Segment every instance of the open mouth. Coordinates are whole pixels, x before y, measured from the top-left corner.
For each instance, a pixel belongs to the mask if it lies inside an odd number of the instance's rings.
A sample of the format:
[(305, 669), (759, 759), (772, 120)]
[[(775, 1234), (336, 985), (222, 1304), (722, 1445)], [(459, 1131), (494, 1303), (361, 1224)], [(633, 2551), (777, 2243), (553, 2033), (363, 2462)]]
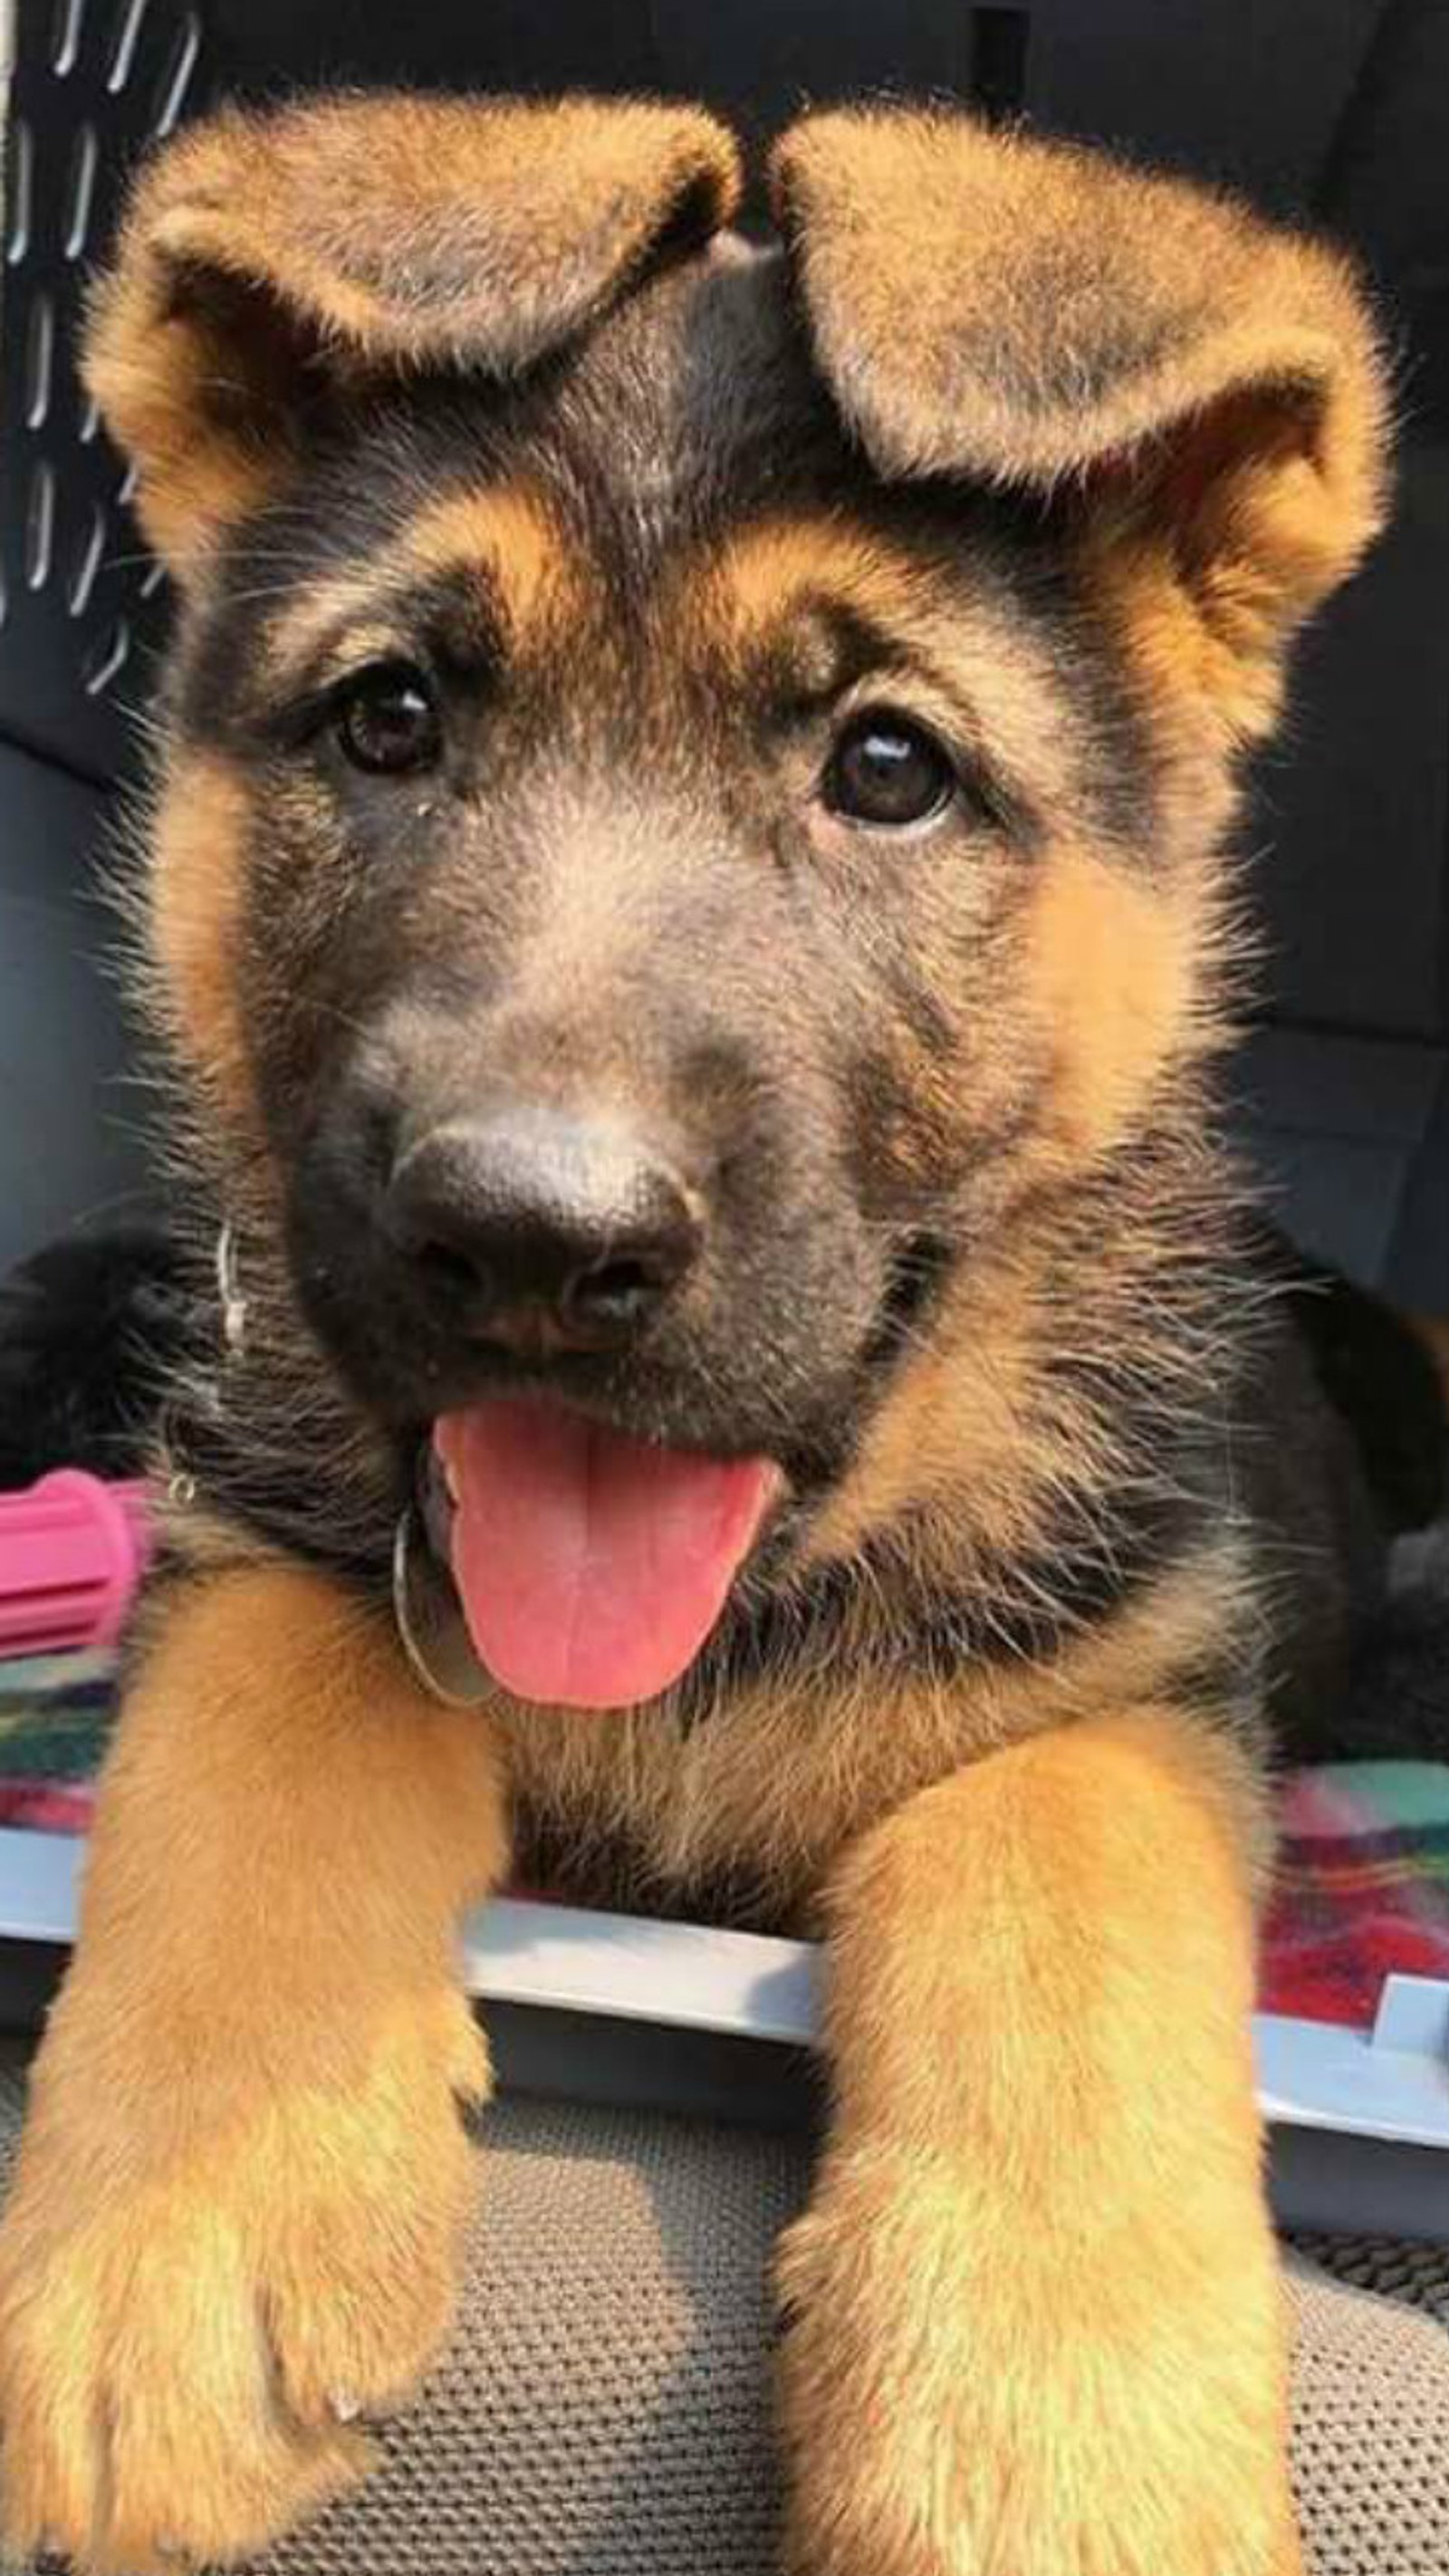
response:
[[(721, 1618), (743, 1568), (787, 1494), (787, 1476), (766, 1456), (722, 1457), (694, 1447), (648, 1441), (552, 1392), (493, 1393), (455, 1404), (435, 1419), (431, 1441), (452, 1501), (447, 1553), (474, 1652), (497, 1683), (522, 1702), (600, 1710), (634, 1707), (660, 1697), (689, 1672)], [(929, 1302), (946, 1259), (944, 1246), (921, 1236), (899, 1255), (866, 1360), (877, 1367), (893, 1359)], [(793, 1461), (788, 1492), (799, 1493)]]
[(652, 1445), (543, 1400), (499, 1397), (446, 1414), (435, 1423), (433, 1440), (452, 1498), (451, 1566), (475, 1651), (494, 1679), (520, 1700), (581, 1708), (615, 1709), (653, 1700), (681, 1678), (702, 1650), (784, 1481), (778, 1468), (763, 1458), (727, 1460)]

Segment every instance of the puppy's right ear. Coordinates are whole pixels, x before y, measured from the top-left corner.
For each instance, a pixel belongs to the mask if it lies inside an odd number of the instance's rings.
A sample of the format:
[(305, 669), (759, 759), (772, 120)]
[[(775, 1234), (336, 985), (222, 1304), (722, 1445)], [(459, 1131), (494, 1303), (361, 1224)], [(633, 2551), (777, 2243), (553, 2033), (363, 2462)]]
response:
[(385, 94), (331, 99), (258, 115), (232, 110), (187, 132), (142, 173), (124, 220), (114, 263), (93, 301), (83, 371), (111, 431), (137, 467), (139, 516), (152, 545), (183, 579), (219, 528), (265, 497), (314, 424), (345, 394), (425, 368), (464, 368), (501, 378), (516, 374), (595, 319), (656, 259), (703, 239), (729, 219), (739, 192), (735, 142), (702, 110), (628, 101), (474, 101)]

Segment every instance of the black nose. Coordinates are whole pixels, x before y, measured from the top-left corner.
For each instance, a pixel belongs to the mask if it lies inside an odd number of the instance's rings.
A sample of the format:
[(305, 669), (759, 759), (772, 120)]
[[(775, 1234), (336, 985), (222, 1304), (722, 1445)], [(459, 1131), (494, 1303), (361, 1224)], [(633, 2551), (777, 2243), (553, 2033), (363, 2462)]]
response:
[(670, 1166), (623, 1125), (591, 1122), (545, 1108), (517, 1106), (486, 1119), (451, 1121), (432, 1130), (402, 1156), (388, 1188), (384, 1221), (392, 1242), (407, 1256), (435, 1308), (470, 1334), (530, 1356), (617, 1347), (640, 1330), (697, 1259), (703, 1235), (698, 1206)]

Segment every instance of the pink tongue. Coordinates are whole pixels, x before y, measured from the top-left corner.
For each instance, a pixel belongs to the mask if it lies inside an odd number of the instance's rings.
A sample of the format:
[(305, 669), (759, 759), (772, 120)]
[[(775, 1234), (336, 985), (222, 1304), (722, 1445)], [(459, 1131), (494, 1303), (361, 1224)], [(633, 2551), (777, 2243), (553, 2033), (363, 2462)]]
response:
[(723, 1462), (640, 1443), (544, 1404), (500, 1400), (448, 1415), (435, 1425), (434, 1444), (455, 1489), (451, 1564), (476, 1652), (497, 1681), (521, 1699), (581, 1707), (616, 1708), (652, 1699), (682, 1675), (708, 1638), (776, 1483), (776, 1471), (764, 1461)]

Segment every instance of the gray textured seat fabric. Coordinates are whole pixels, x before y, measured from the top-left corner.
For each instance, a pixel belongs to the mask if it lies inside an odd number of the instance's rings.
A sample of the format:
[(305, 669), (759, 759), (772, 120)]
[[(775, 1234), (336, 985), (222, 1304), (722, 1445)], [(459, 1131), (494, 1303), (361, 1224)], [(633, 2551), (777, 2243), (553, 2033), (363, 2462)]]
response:
[[(1449, 2561), (1449, 2249), (1439, 2248), (1434, 2258), (1419, 2249), (1408, 2279), (1415, 2285), (1416, 2305), (1353, 2288), (1295, 2260), (1290, 2269), (1297, 2325), (1294, 2444), (1296, 2477), (1311, 2576), (1445, 2576)], [(1339, 2247), (1330, 2239), (1328, 2249), (1337, 2261)]]
[[(770, 2441), (767, 2252), (806, 2188), (806, 2154), (796, 2139), (564, 2103), (510, 2100), (489, 2114), (488, 2179), (458, 2335), (418, 2408), (385, 2431), (383, 2465), (374, 2482), (268, 2557), (265, 2576), (774, 2576), (778, 2486)], [(1296, 2255), (1290, 2268), (1298, 2333), (1296, 2446), (1311, 2576), (1444, 2576), (1449, 2551), (1449, 2252), (1382, 2241), (1313, 2239), (1312, 2254), (1347, 2274), (1337, 2282)], [(0, 2072), (0, 2169), (12, 2148), (22, 2099), (19, 2077)], [(1401, 2297), (1370, 2296), (1353, 2281), (1384, 2285)]]

